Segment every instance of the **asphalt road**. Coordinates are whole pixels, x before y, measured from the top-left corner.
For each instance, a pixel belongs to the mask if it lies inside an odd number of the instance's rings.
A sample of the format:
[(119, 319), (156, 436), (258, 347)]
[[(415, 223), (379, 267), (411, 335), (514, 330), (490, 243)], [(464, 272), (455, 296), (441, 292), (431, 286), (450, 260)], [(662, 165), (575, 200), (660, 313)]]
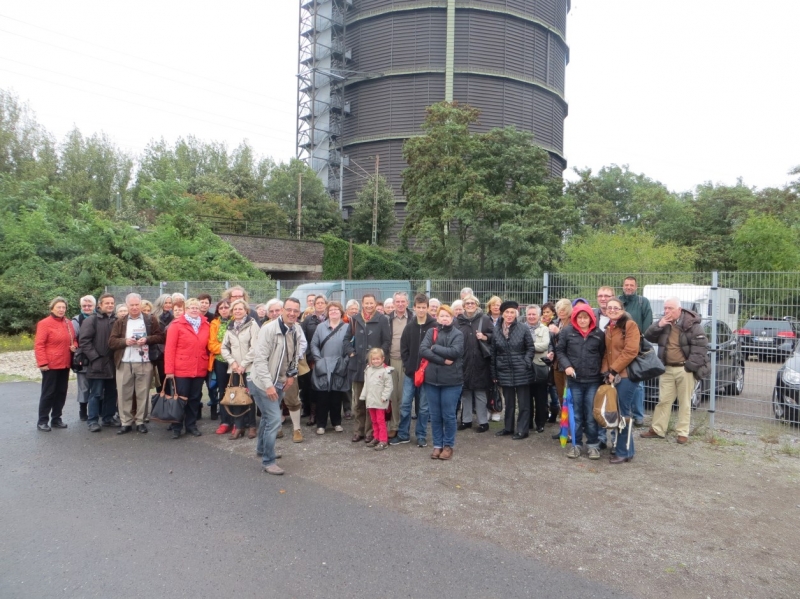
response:
[(115, 436), (111, 429), (91, 435), (78, 420), (74, 395), (70, 392), (65, 418), (71, 428), (43, 434), (35, 429), (39, 385), (34, 383), (0, 384), (0, 505), (0, 594), (2, 598), (96, 597), (116, 599), (131, 597), (389, 598), (410, 597), (462, 598), (559, 597), (605, 598), (628, 596), (486, 542), (467, 538), (339, 493), (304, 479), (301, 471), (278, 477), (262, 474), (259, 462), (185, 437), (176, 442), (161, 434)]

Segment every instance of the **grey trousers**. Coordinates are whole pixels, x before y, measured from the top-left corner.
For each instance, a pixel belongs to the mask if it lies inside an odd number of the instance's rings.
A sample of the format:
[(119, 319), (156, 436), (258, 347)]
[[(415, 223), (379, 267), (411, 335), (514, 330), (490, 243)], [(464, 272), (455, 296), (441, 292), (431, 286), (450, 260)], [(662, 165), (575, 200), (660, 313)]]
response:
[(88, 379), (86, 373), (77, 373), (77, 401), (84, 404), (88, 403), (90, 389)]
[(472, 423), (473, 409), (477, 414), (478, 424), (488, 424), (487, 395), (486, 390), (472, 390), (464, 388), (461, 395), (462, 409), (462, 423)]

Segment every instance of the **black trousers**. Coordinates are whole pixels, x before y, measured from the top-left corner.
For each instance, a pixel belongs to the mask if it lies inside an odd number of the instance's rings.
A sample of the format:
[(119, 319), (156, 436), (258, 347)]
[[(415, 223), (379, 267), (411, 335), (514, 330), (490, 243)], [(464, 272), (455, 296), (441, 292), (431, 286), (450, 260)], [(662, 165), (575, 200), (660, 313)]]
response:
[(545, 426), (549, 417), (548, 393), (547, 389), (548, 383), (545, 381), (532, 383), (530, 386), (530, 394), (532, 398), (534, 409), (529, 418), (529, 425), (532, 426), (534, 422), (537, 429)]
[(343, 392), (330, 391), (326, 392), (320, 391), (315, 391), (317, 403), (316, 412), (316, 428), (326, 428), (329, 415), (332, 426), (341, 425), (342, 417), (342, 403), (345, 393)]
[(223, 406), (218, 405), (223, 396), (228, 384), (230, 377), (227, 371), (228, 367), (227, 362), (222, 362), (215, 360), (213, 364), (213, 370), (216, 380), (216, 384), (214, 388), (209, 390), (210, 404), (217, 405), (219, 410), (221, 423), (232, 425), (234, 420), (228, 413)]
[[(256, 420), (256, 411), (257, 407), (255, 401), (248, 408), (236, 407), (231, 407), (219, 405), (219, 410), (220, 418), (223, 423), (231, 424), (240, 430), (257, 427)], [(226, 374), (226, 387), (220, 390), (219, 400), (221, 400), (228, 385), (238, 385), (240, 376), (234, 373), (230, 374)], [(246, 389), (248, 381), (247, 375), (246, 372), (241, 376), (242, 384)], [(219, 383), (220, 377), (217, 373), (217, 380)], [(232, 416), (228, 411), (229, 409), (234, 415)]]
[(50, 420), (56, 420), (61, 418), (67, 395), (70, 368), (63, 369), (53, 369), (42, 372), (42, 382), (39, 406), (39, 413), (38, 424), (46, 423)]
[(312, 386), (312, 371), (305, 374), (297, 378), (299, 389), (302, 408), (304, 414), (312, 414), (312, 407), (316, 402), (316, 393)]
[[(519, 386), (513, 387), (502, 386), (502, 391), (505, 402), (505, 421), (504, 426), (505, 430), (524, 435), (528, 434), (530, 426), (531, 403), (530, 388), (528, 384)], [(515, 425), (515, 412), (518, 407), (519, 413)]]
[(175, 382), (178, 395), (187, 398), (187, 403), (184, 415), (184, 422), (171, 425), (171, 429), (181, 430), (184, 428), (189, 431), (197, 428), (197, 422), (202, 400), (202, 393), (205, 377), (176, 377)]

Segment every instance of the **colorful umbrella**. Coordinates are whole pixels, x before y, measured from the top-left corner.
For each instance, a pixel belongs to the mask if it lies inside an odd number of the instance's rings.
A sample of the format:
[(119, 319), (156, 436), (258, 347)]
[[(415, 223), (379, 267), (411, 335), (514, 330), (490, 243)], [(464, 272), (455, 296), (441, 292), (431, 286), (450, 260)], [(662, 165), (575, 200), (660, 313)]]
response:
[(575, 434), (575, 429), (574, 408), (573, 399), (569, 388), (565, 385), (564, 398), (562, 405), (560, 421), (561, 428), (560, 433), (560, 442), (562, 448), (566, 446), (569, 434), (571, 436), (573, 445), (576, 445)]

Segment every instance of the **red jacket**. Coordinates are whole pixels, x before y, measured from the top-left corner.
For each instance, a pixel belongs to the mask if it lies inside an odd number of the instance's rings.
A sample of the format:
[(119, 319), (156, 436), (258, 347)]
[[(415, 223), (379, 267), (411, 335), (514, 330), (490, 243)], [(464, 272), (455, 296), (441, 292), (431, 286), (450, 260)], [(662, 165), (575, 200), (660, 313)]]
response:
[(165, 351), (165, 374), (172, 374), (176, 377), (187, 378), (206, 377), (208, 370), (208, 362), (209, 358), (208, 345), (210, 328), (207, 320), (202, 317), (198, 333), (194, 332), (192, 326), (183, 316), (170, 323), (167, 331)]
[(38, 369), (46, 366), (51, 370), (70, 368), (72, 362), (72, 353), (69, 348), (76, 346), (76, 336), (71, 321), (65, 318), (57, 318), (51, 314), (37, 323), (35, 339), (35, 356)]

